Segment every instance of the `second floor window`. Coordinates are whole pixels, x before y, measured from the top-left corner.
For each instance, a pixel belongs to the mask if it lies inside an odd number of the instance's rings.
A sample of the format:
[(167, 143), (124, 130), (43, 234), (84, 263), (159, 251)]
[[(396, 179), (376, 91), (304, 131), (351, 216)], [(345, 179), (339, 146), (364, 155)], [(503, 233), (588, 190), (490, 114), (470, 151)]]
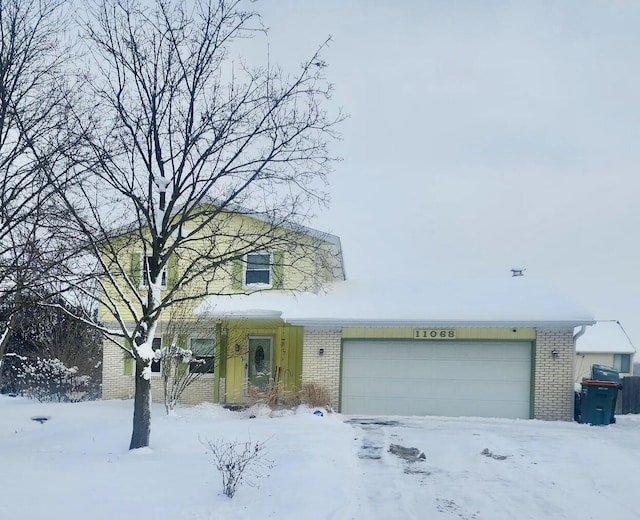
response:
[(272, 262), (270, 253), (251, 253), (246, 255), (245, 281), (245, 285), (249, 286), (251, 285), (272, 286), (272, 273), (271, 268)]
[[(148, 287), (149, 278), (150, 274), (149, 269), (149, 260), (152, 255), (143, 255), (141, 278), (141, 287)], [(167, 288), (167, 269), (166, 264), (161, 273), (161, 288)]]

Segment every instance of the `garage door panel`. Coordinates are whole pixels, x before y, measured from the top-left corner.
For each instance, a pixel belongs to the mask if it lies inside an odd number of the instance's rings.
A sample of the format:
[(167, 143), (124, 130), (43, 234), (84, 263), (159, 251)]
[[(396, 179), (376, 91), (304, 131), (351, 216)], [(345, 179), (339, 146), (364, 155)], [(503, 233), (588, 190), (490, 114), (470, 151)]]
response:
[(346, 340), (343, 349), (343, 372), (341, 392), (342, 412), (361, 414), (481, 416), (528, 418), (530, 413), (531, 361), (531, 343), (469, 342), (435, 342)]

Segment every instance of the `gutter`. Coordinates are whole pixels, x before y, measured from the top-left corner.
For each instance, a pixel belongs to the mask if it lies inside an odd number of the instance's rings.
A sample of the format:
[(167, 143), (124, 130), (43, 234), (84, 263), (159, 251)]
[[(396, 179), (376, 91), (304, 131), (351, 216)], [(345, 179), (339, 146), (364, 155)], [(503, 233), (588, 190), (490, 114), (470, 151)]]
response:
[(383, 319), (379, 320), (363, 319), (312, 318), (290, 318), (284, 317), (285, 321), (290, 324), (295, 325), (323, 328), (362, 327), (380, 328), (389, 327), (414, 327), (418, 328), (431, 327), (504, 327), (571, 328), (578, 326), (582, 328), (595, 323), (595, 321), (586, 319), (566, 320), (454, 320), (419, 320)]

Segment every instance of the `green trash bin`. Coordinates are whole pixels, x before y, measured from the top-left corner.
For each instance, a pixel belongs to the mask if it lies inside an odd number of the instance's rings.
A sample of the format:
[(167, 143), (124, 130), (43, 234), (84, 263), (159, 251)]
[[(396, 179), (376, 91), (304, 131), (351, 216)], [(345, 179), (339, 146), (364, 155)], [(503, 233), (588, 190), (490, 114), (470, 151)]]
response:
[(603, 381), (584, 379), (581, 384), (581, 423), (585, 423), (593, 425), (607, 425), (613, 422), (616, 401), (619, 385), (614, 381)]
[(612, 381), (617, 383), (621, 388), (621, 380), (619, 371), (616, 369), (608, 366), (597, 364), (593, 364), (591, 368), (591, 379), (599, 381)]
[[(599, 381), (611, 381), (616, 382), (620, 391), (623, 387), (619, 371), (612, 367), (593, 363), (591, 371), (591, 379)], [(614, 398), (613, 407), (610, 423), (615, 423), (615, 413), (617, 402), (618, 393), (616, 393), (616, 397)]]

